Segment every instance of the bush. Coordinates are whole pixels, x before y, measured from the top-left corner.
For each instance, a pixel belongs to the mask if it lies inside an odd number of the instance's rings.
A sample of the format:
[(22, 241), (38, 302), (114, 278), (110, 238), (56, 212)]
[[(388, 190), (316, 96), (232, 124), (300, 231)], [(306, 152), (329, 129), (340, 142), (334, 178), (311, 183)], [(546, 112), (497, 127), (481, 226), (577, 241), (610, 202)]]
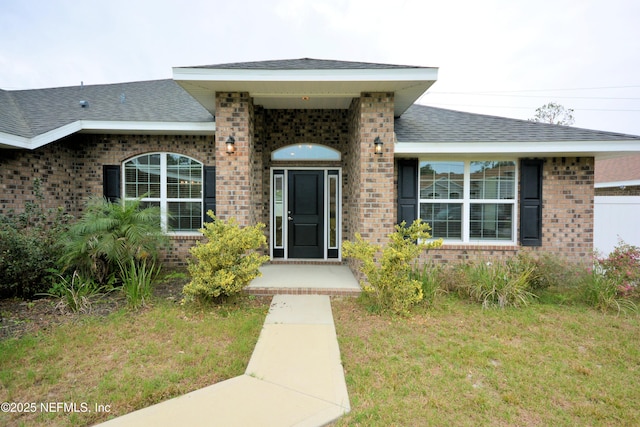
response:
[(417, 280), (421, 285), (423, 299), (428, 306), (432, 306), (438, 296), (447, 292), (445, 287), (446, 275), (446, 267), (440, 264), (430, 263), (426, 263), (420, 268), (416, 265), (410, 275), (411, 278)]
[(0, 215), (0, 297), (13, 297), (30, 298), (39, 293), (46, 292), (52, 284), (52, 275), (49, 271), (55, 267), (61, 249), (60, 236), (65, 231), (71, 217), (65, 213), (63, 209), (44, 209), (41, 205), (44, 198), (41, 189), (39, 179), (35, 179), (33, 183), (34, 200), (26, 202), (22, 213), (17, 214), (10, 212), (5, 215)]
[(403, 223), (395, 227), (396, 231), (389, 235), (390, 242), (384, 248), (363, 240), (360, 234), (356, 234), (356, 242), (344, 241), (343, 246), (343, 255), (361, 261), (361, 270), (367, 279), (368, 284), (362, 284), (364, 295), (373, 310), (398, 314), (407, 314), (410, 307), (424, 299), (421, 283), (411, 276), (412, 265), (416, 259), (423, 251), (442, 246), (442, 240), (430, 241), (430, 226), (418, 219), (408, 227)]
[(636, 311), (636, 306), (631, 299), (622, 293), (616, 277), (607, 273), (601, 266), (596, 263), (594, 267), (586, 277), (582, 290), (584, 302), (589, 305), (604, 312), (611, 310), (618, 312), (623, 311)]
[(535, 296), (531, 291), (529, 280), (535, 268), (519, 262), (497, 262), (479, 262), (462, 267), (467, 280), (461, 291), (473, 300), (481, 303), (483, 307), (513, 307), (526, 306)]
[(70, 311), (76, 313), (83, 313), (87, 314), (91, 312), (92, 302), (93, 298), (101, 293), (104, 289), (89, 279), (81, 277), (75, 270), (70, 279), (60, 275), (59, 280), (55, 281), (52, 287), (46, 295), (60, 298), (56, 307), (62, 311)]
[(237, 294), (255, 278), (260, 275), (259, 267), (270, 258), (254, 251), (266, 245), (266, 238), (262, 230), (266, 226), (261, 223), (251, 226), (241, 228), (235, 219), (231, 218), (227, 221), (216, 218), (212, 211), (207, 212), (214, 221), (205, 223), (204, 228), (200, 230), (208, 240), (206, 243), (198, 243), (190, 251), (193, 258), (189, 260), (188, 268), (192, 280), (182, 289), (186, 301), (211, 301)]
[(136, 310), (146, 306), (152, 295), (152, 285), (160, 272), (160, 267), (156, 268), (153, 262), (148, 266), (146, 259), (137, 263), (132, 257), (128, 263), (120, 264), (120, 273), (122, 280), (122, 290), (124, 293), (127, 301), (127, 305), (132, 309)]
[(607, 277), (611, 278), (616, 284), (618, 289), (618, 293), (626, 297), (640, 297), (640, 248), (626, 243), (621, 240), (608, 257), (595, 260), (600, 267), (601, 267)]
[(169, 240), (160, 227), (160, 209), (156, 207), (141, 208), (141, 200), (112, 203), (103, 198), (90, 199), (85, 213), (79, 221), (70, 228), (63, 238), (63, 254), (60, 260), (63, 271), (72, 271), (77, 270), (82, 277), (89, 277), (103, 285), (115, 279), (122, 281), (120, 265), (126, 265), (132, 260), (138, 263), (147, 260), (156, 261), (160, 250)]

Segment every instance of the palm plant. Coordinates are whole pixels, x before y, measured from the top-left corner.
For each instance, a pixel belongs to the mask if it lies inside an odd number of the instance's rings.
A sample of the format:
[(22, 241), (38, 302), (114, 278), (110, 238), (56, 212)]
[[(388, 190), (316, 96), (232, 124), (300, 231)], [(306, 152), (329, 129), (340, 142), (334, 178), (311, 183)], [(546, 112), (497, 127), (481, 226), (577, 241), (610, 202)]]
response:
[(119, 203), (112, 203), (103, 198), (94, 198), (89, 201), (86, 211), (80, 220), (70, 228), (63, 238), (63, 255), (60, 260), (63, 270), (78, 270), (83, 277), (91, 277), (99, 283), (104, 284), (111, 280), (119, 271), (119, 265), (128, 264), (131, 260), (138, 262), (148, 259), (156, 261), (159, 249), (167, 243), (167, 237), (163, 234), (160, 224), (160, 209), (156, 207), (142, 208), (140, 199)]

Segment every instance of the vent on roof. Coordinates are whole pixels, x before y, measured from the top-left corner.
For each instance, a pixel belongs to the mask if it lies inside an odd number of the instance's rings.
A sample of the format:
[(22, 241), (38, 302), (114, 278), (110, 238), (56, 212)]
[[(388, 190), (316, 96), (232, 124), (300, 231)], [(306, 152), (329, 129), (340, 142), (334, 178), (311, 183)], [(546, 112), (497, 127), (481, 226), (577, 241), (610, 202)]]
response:
[(88, 101), (84, 100), (81, 100), (79, 103), (82, 108), (86, 108), (89, 104)]

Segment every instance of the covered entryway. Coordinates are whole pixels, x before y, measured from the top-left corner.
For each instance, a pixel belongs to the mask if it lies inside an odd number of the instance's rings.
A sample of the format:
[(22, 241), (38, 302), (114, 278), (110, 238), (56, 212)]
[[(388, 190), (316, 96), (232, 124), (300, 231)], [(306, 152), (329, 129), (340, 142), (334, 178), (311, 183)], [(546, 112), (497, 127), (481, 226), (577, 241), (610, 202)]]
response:
[(340, 250), (339, 246), (341, 225), (340, 210), (340, 169), (288, 168), (272, 169), (271, 214), (271, 254), (274, 259), (336, 260), (340, 258)]

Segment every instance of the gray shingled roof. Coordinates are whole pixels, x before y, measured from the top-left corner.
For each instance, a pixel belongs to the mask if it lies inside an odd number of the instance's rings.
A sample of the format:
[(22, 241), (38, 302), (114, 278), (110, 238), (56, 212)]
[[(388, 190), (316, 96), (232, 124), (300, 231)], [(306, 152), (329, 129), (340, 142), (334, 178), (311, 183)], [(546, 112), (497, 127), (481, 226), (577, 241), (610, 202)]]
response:
[[(79, 120), (111, 121), (178, 122), (212, 122), (213, 118), (209, 112), (197, 102), (173, 80), (158, 80), (138, 82), (14, 91), (0, 91), (0, 131), (18, 136), (30, 138)], [(88, 106), (84, 108), (80, 106), (80, 101), (88, 101)]]
[(400, 117), (395, 119), (395, 130), (398, 142), (542, 142), (565, 141), (603, 141), (640, 140), (640, 136), (555, 125), (508, 118), (456, 111), (414, 104)]
[(302, 58), (298, 59), (273, 60), (210, 65), (187, 67), (186, 68), (221, 69), (248, 70), (337, 70), (381, 69), (379, 70), (392, 69), (423, 68), (429, 68), (427, 67), (383, 64), (359, 62), (327, 60), (308, 58)]

